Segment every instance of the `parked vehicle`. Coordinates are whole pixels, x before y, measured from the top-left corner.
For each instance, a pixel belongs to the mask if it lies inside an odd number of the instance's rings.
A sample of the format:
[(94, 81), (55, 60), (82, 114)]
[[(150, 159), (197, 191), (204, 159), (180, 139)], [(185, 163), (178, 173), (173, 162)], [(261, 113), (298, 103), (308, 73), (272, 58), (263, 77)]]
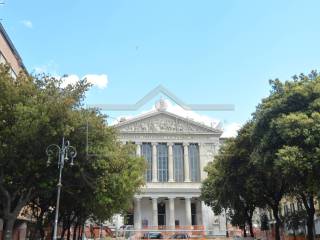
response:
[(142, 238), (143, 239), (163, 239), (163, 235), (159, 232), (147, 232), (146, 234), (145, 232)]
[(189, 235), (186, 233), (177, 233), (173, 235), (169, 238), (172, 239), (190, 239)]

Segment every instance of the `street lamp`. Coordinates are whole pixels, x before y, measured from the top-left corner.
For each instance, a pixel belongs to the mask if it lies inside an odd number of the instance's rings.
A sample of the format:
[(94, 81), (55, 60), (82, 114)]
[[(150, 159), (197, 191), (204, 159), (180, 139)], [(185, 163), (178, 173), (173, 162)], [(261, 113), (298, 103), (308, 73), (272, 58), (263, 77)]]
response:
[(59, 209), (60, 195), (62, 184), (61, 180), (62, 176), (62, 172), (64, 165), (65, 162), (69, 162), (68, 161), (70, 157), (71, 159), (70, 165), (73, 166), (73, 161), (77, 154), (76, 149), (72, 146), (70, 146), (70, 142), (68, 141), (65, 142), (64, 137), (62, 139), (62, 145), (60, 146), (56, 144), (52, 144), (47, 147), (46, 152), (46, 153), (48, 157), (48, 162), (46, 163), (50, 164), (52, 156), (58, 156), (59, 179), (58, 181), (57, 188), (57, 195), (56, 208), (54, 225), (54, 229), (53, 240), (57, 240), (57, 235), (58, 219)]

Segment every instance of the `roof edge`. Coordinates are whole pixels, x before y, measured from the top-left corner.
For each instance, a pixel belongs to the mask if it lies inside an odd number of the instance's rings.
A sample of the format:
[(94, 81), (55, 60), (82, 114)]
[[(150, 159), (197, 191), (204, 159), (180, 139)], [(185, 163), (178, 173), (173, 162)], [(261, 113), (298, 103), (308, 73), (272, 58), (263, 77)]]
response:
[(3, 35), (5, 39), (11, 50), (18, 60), (19, 63), (22, 69), (27, 72), (27, 70), (24, 64), (23, 63), (22, 59), (20, 55), (14, 45), (10, 38), (1, 22), (0, 23), (0, 31)]

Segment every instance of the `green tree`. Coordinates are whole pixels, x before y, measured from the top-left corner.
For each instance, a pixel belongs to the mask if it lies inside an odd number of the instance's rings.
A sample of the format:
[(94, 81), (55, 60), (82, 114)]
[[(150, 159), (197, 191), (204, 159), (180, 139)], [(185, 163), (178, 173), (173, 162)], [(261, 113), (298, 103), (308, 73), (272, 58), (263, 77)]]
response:
[[(116, 132), (105, 125), (103, 115), (94, 110), (85, 110), (81, 108), (85, 92), (91, 86), (83, 80), (74, 85), (69, 85), (65, 88), (61, 88), (61, 81), (47, 76), (30, 77), (22, 74), (16, 79), (12, 79), (9, 74), (9, 67), (0, 65), (0, 201), (0, 217), (4, 219), (4, 240), (12, 240), (12, 231), (16, 218), (24, 209), (27, 215), (32, 209), (38, 211), (37, 216), (39, 221), (37, 223), (39, 230), (44, 225), (43, 216), (48, 217), (47, 222), (51, 221), (50, 217), (54, 211), (56, 193), (57, 173), (57, 163), (55, 159), (48, 167), (45, 150), (48, 145), (61, 142), (62, 135), (69, 139), (79, 152), (73, 168), (65, 167), (63, 175), (63, 187), (61, 199), (61, 216), (60, 221), (68, 222), (71, 216), (77, 216), (70, 220), (81, 224), (89, 217), (104, 220), (110, 217), (114, 213), (126, 208), (131, 203), (130, 199), (143, 182), (144, 160), (134, 156), (132, 146), (121, 146), (116, 139)], [(89, 148), (86, 152), (86, 122), (89, 122)]]
[(83, 80), (73, 87), (70, 86), (67, 90), (53, 93), (57, 94), (46, 94), (56, 87), (57, 82), (53, 82), (49, 78), (45, 78), (41, 81), (20, 73), (16, 80), (11, 78), (9, 72), (9, 67), (0, 65), (0, 90), (1, 94), (0, 101), (0, 184), (1, 212), (4, 223), (4, 240), (11, 239), (14, 222), (24, 206), (34, 197), (41, 182), (45, 175), (50, 176), (50, 171), (46, 167), (46, 157), (43, 151), (50, 142), (56, 142), (58, 137), (65, 133), (67, 134), (71, 129), (68, 124), (72, 115), (72, 109), (76, 107), (83, 95), (84, 91), (88, 86)]
[(264, 207), (265, 203), (261, 198), (259, 192), (261, 185), (255, 171), (254, 165), (250, 161), (250, 156), (253, 145), (251, 141), (252, 122), (248, 122), (239, 132), (238, 136), (234, 139), (228, 139), (221, 148), (214, 161), (208, 164), (206, 168), (208, 175), (207, 179), (203, 181), (201, 195), (206, 204), (212, 207), (215, 213), (219, 214), (224, 209), (229, 209), (229, 215), (232, 224), (236, 225), (245, 230), (246, 223), (248, 225), (250, 230), (250, 234), (253, 238), (253, 232), (252, 217), (256, 207)]
[(259, 143), (257, 147), (260, 159), (259, 163), (266, 169), (271, 167), (274, 171), (266, 171), (266, 173), (271, 172), (272, 179), (267, 180), (267, 182), (273, 182), (272, 187), (279, 187), (279, 197), (285, 193), (293, 195), (302, 201), (307, 212), (307, 216), (308, 239), (314, 239), (314, 216), (315, 212), (314, 203), (314, 199), (319, 190), (320, 170), (319, 150), (320, 130), (320, 76), (314, 71), (307, 76), (302, 74), (298, 77), (294, 77), (293, 81), (287, 81), (282, 83), (278, 80), (271, 81), (272, 91), (269, 97), (263, 100), (256, 113), (256, 136)]

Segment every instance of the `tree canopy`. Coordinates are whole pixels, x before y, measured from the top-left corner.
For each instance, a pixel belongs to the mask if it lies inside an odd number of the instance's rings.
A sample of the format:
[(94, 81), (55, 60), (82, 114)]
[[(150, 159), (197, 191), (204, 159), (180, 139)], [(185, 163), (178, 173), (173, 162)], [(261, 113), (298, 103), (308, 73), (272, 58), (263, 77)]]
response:
[[(314, 198), (319, 194), (320, 168), (319, 152), (320, 142), (320, 77), (317, 72), (313, 71), (308, 75), (293, 76), (293, 80), (282, 82), (277, 79), (270, 81), (271, 89), (270, 95), (262, 100), (253, 114), (251, 119), (239, 132), (237, 137), (226, 142), (213, 162), (207, 166), (208, 178), (203, 184), (202, 194), (206, 202), (216, 210), (220, 208), (240, 209), (244, 206), (237, 206), (231, 202), (241, 202), (239, 198), (234, 198), (241, 194), (251, 196), (256, 200), (254, 206), (259, 207), (268, 206), (273, 212), (276, 222), (276, 239), (280, 239), (279, 230), (281, 222), (279, 215), (279, 204), (284, 196), (292, 196), (303, 202), (307, 216), (308, 236), (310, 240), (314, 238)], [(244, 188), (241, 186), (249, 186)]]
[(51, 163), (47, 165), (46, 147), (51, 144), (60, 144), (63, 136), (70, 141), (77, 151), (77, 156), (72, 167), (66, 165), (63, 174), (63, 188), (61, 198), (61, 214), (60, 220), (65, 225), (66, 219), (73, 224), (82, 224), (88, 218), (101, 221), (108, 219), (114, 214), (122, 211), (130, 207), (132, 197), (143, 183), (144, 159), (135, 156), (133, 146), (120, 144), (117, 140), (117, 134), (115, 130), (105, 124), (104, 116), (98, 111), (94, 109), (85, 109), (82, 104), (86, 91), (91, 87), (84, 79), (75, 84), (62, 88), (62, 81), (45, 75), (32, 77), (22, 73), (14, 80), (10, 75), (8, 66), (0, 65), (0, 201), (0, 218), (3, 218), (5, 227), (4, 236), (6, 240), (12, 239), (12, 230), (14, 223), (23, 208), (27, 214), (33, 213), (39, 220), (38, 225), (40, 229), (46, 221), (50, 222), (55, 207), (56, 187), (58, 174), (57, 159), (52, 159)]

